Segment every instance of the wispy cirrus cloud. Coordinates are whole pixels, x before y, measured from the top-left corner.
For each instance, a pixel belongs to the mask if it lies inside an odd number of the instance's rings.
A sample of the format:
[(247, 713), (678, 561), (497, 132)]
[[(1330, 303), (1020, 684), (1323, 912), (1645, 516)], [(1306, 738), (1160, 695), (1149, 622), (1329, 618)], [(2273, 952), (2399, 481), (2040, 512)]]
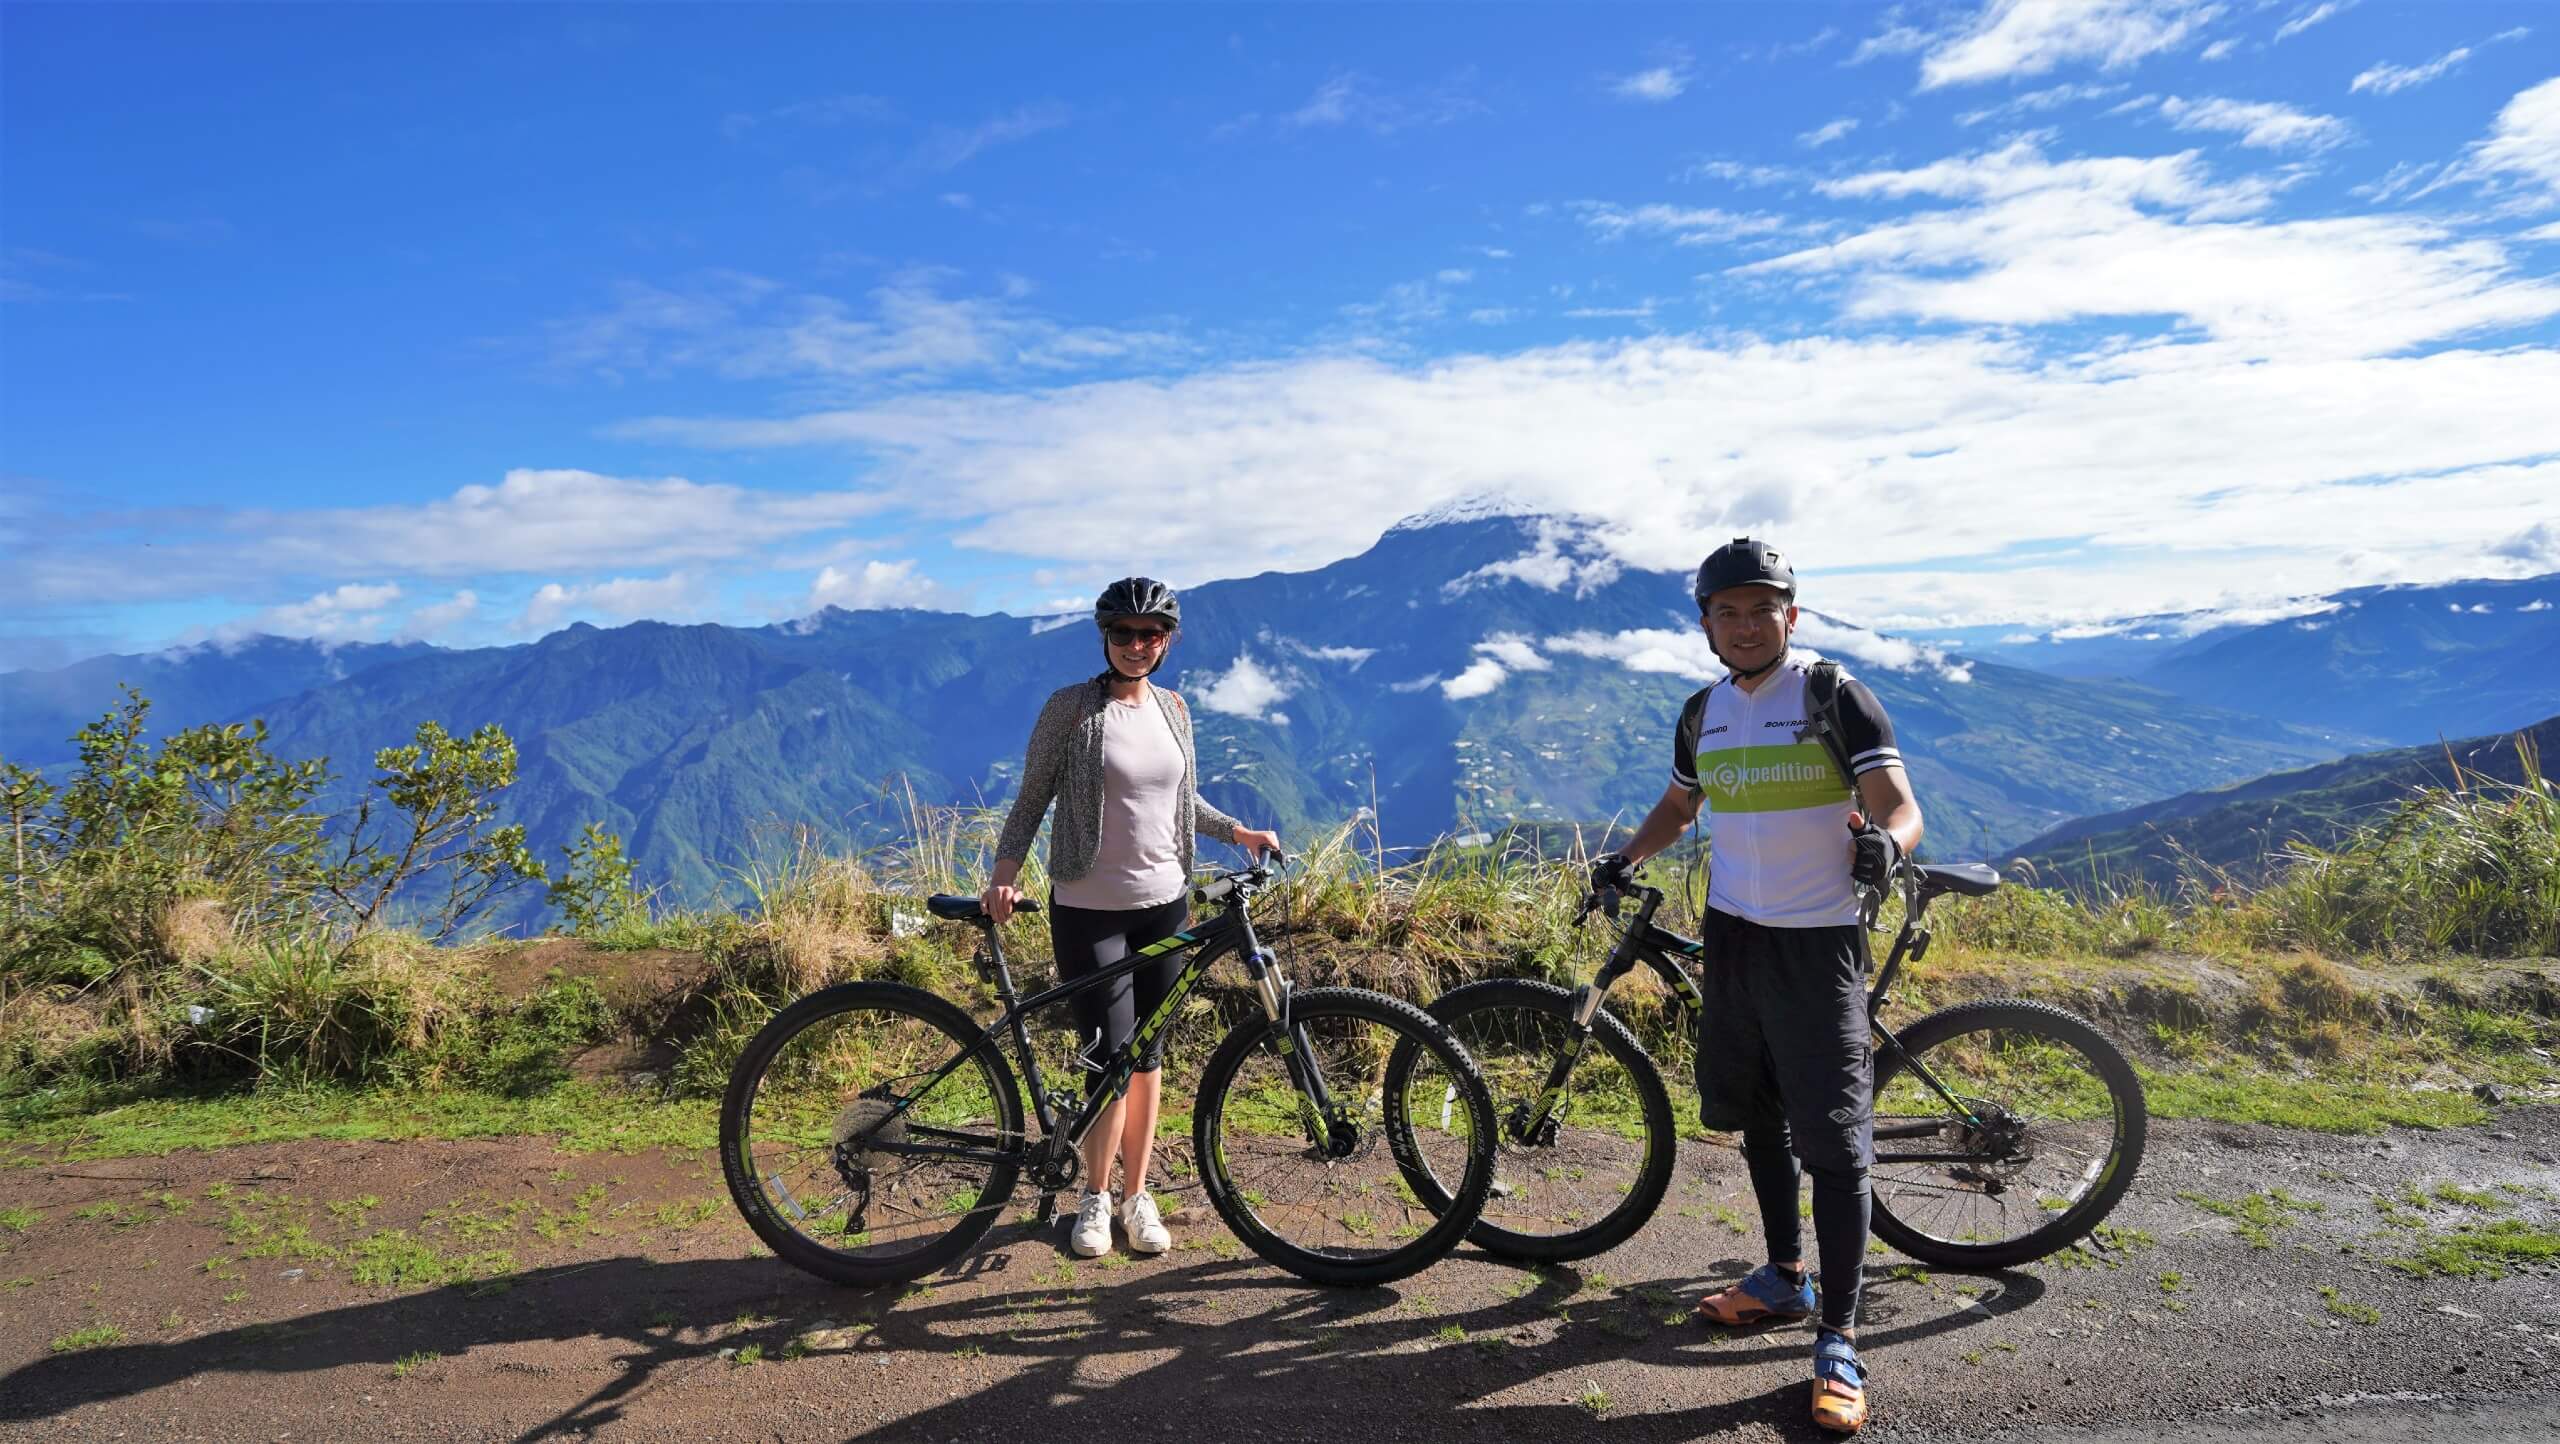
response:
[(2065, 83), (2020, 94), (2004, 102), (1960, 113), (1957, 117), (1958, 124), (1968, 127), (1995, 120), (2006, 120), (2047, 113), (2068, 105), (2106, 98), (2122, 93), (2127, 87), (2121, 84), (2093, 84)]
[(2356, 75), (2349, 84), (2352, 93), (2372, 92), (2381, 95), (2391, 95), (2432, 82), (2458, 68), (2473, 54), (2469, 47), (2457, 47), (2431, 60), (2414, 65), (2404, 66), (2381, 62)]
[(2244, 146), (2266, 149), (2320, 152), (2346, 143), (2355, 137), (2354, 127), (2337, 117), (2308, 113), (2280, 103), (2243, 101), (2210, 96), (2191, 100), (2172, 95), (2159, 101), (2159, 113), (2180, 130), (2229, 132)]
[(612, 306), (547, 324), (539, 338), (552, 368), (609, 380), (701, 370), (740, 380), (879, 381), (969, 373), (1074, 369), (1167, 355), (1182, 347), (1171, 333), (1063, 324), (1025, 309), (1023, 285), (1008, 282), (993, 295), (959, 296), (945, 292), (946, 273), (915, 270), (897, 274), (867, 294), (867, 310), (744, 272), (710, 272), (670, 286), (628, 280), (614, 286)]
[(2300, 8), (2277, 28), (2272, 37), (2273, 43), (2280, 43), (2334, 18), (2352, 6), (2352, 0), (2321, 0), (2318, 4)]
[(855, 123), (892, 121), (899, 118), (898, 108), (887, 98), (868, 94), (850, 93), (799, 101), (761, 111), (728, 113), (719, 124), (723, 136), (738, 141), (761, 127), (780, 125), (828, 127)]
[(2125, 68), (2157, 53), (2178, 49), (2221, 13), (2221, 6), (2208, 0), (1989, 0), (1967, 26), (1929, 39), (1921, 64), (1921, 90), (1983, 82), (2007, 76), (2044, 74), (2066, 63), (2092, 63), (2106, 69)]
[(1045, 101), (1020, 106), (968, 126), (937, 125), (911, 150), (904, 167), (910, 171), (945, 172), (956, 169), (985, 151), (1069, 126), (1075, 116), (1071, 107), (1061, 102)]
[(1840, 117), (1812, 130), (1800, 134), (1796, 137), (1798, 144), (1810, 148), (1820, 148), (1842, 139), (1857, 129), (1860, 123), (1856, 117)]
[(1568, 208), (1599, 238), (1613, 240), (1636, 234), (1668, 235), (1678, 245), (1702, 246), (1779, 233), (1793, 228), (1795, 223), (1774, 214), (1733, 212), (1711, 207), (1686, 207), (1656, 203), (1628, 207), (1605, 202), (1585, 200), (1570, 203)]
[(1305, 102), (1287, 110), (1247, 112), (1216, 127), (1212, 139), (1225, 139), (1266, 128), (1283, 133), (1352, 128), (1385, 138), (1409, 130), (1442, 126), (1489, 112), (1473, 92), (1477, 73), (1468, 66), (1423, 89), (1403, 93), (1383, 88), (1375, 79), (1357, 71), (1339, 71), (1322, 82)]

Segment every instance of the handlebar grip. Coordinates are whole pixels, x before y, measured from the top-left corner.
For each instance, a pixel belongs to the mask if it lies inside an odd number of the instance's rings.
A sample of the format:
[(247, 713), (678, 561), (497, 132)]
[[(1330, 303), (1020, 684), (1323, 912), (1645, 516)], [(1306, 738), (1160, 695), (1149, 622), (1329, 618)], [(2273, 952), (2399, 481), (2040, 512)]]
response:
[(1014, 903), (1014, 911), (1026, 914), (1038, 914), (1042, 909), (1041, 904), (1036, 900), (1028, 898), (1024, 898)]
[(1224, 898), (1234, 891), (1235, 884), (1233, 878), (1220, 878), (1193, 888), (1193, 900), (1198, 903), (1214, 902)]

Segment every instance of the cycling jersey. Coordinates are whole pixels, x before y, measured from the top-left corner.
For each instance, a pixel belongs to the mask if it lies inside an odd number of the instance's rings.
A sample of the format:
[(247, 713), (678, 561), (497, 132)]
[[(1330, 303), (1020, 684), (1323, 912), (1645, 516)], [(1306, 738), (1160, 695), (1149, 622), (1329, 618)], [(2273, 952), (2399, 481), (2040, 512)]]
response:
[[(1792, 652), (1753, 693), (1724, 678), (1687, 700), (1675, 731), (1673, 782), (1699, 795), (1711, 813), (1709, 907), (1770, 927), (1818, 927), (1856, 923), (1859, 914), (1849, 871), (1850, 786), (1807, 724), (1805, 658)], [(1853, 775), (1902, 764), (1889, 722), (1870, 689), (1843, 674), (1838, 702)]]

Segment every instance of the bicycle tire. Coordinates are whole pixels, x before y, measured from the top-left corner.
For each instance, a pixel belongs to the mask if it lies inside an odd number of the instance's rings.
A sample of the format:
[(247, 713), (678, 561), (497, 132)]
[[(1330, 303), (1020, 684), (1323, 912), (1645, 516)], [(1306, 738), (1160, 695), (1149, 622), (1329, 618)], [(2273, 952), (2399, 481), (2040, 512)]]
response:
[[(1576, 994), (1552, 984), (1526, 979), (1493, 979), (1465, 985), (1442, 996), (1427, 1011), (1450, 1028), (1478, 1065), (1493, 1099), (1499, 1145), (1497, 1183), (1468, 1239), (1496, 1256), (1530, 1262), (1565, 1262), (1594, 1256), (1627, 1241), (1651, 1219), (1669, 1188), (1677, 1159), (1677, 1128), (1660, 1070), (1631, 1032), (1603, 1006), (1594, 1015), (1589, 1043), (1568, 1078), (1564, 1117), (1532, 1139), (1520, 1137), (1520, 1127), (1552, 1068), (1555, 1052), (1569, 1035)], [(1628, 1161), (1621, 1118), (1602, 1123), (1595, 1109), (1584, 1123), (1574, 1121), (1572, 1078), (1590, 1083), (1597, 1071), (1585, 1069), (1592, 1044), (1624, 1076), (1624, 1085), (1583, 1094), (1618, 1114), (1632, 1101), (1639, 1151)], [(1445, 1206), (1451, 1195), (1441, 1180), (1419, 1169), (1407, 1173), (1408, 1184), (1432, 1207)], [(1597, 1217), (1573, 1226), (1591, 1198), (1610, 1204)], [(1408, 1099), (1409, 1091), (1390, 1086), (1389, 1097)], [(1550, 1229), (1529, 1227), (1543, 1222), (1569, 1225)]]
[[(841, 1284), (872, 1285), (914, 1279), (956, 1260), (988, 1232), (1019, 1180), (1017, 1163), (949, 1162), (872, 1153), (885, 1180), (864, 1165), (859, 1187), (838, 1158), (844, 1130), (877, 1121), (877, 1108), (898, 1095), (892, 1084), (929, 1075), (978, 1040), (981, 1030), (960, 1008), (931, 993), (896, 983), (856, 981), (809, 994), (775, 1016), (750, 1040), (734, 1067), (719, 1112), (722, 1167), (732, 1200), (758, 1237), (787, 1263)], [(991, 1041), (938, 1086), (888, 1127), (932, 1119), (984, 1137), (989, 1146), (1018, 1150), (1024, 1137), (1021, 1096), (1008, 1061)], [(891, 1197), (914, 1198), (939, 1211), (918, 1219), (913, 1247), (892, 1247), (850, 1225), (868, 1222), (870, 1207)], [(829, 1057), (838, 1039), (817, 1035), (829, 1023), (852, 1025), (864, 1017), (875, 1021), (876, 1044), (859, 1038)], [(813, 1207), (791, 1193), (787, 1172), (826, 1188), (829, 1173), (846, 1191)], [(838, 1226), (818, 1222), (858, 1191), (861, 1199)], [(842, 1248), (813, 1235), (812, 1223), (848, 1242)], [(806, 1048), (785, 1065), (778, 1080), (775, 1066), (796, 1043)], [(760, 1104), (774, 1130), (759, 1135)], [(812, 1131), (822, 1119), (828, 1128), (823, 1145)], [(878, 1061), (857, 1066), (848, 1060), (859, 1053)], [(875, 1082), (861, 1081), (873, 1067), (884, 1075)]]
[[(1874, 1231), (1884, 1242), (1925, 1263), (1953, 1269), (1998, 1269), (2041, 1259), (2091, 1233), (2120, 1200), (2139, 1168), (2147, 1132), (2147, 1107), (2138, 1078), (2120, 1050), (2089, 1022), (2052, 1005), (2020, 1000), (1987, 1000), (1956, 1005), (1925, 1016), (1900, 1033), (1903, 1049), (1986, 1121), (1982, 1130), (1966, 1126), (1897, 1054), (1879, 1055), (1876, 1095), (1878, 1161), (1871, 1171)], [(1891, 1162), (1900, 1153), (1934, 1151), (1970, 1154), (1949, 1162)], [(1889, 1128), (1927, 1128), (1934, 1121), (1937, 1134), (1887, 1140)]]
[[(1404, 1278), (1440, 1259), (1466, 1237), (1492, 1184), (1495, 1158), (1492, 1105), (1473, 1062), (1447, 1029), (1414, 1005), (1363, 989), (1323, 988), (1294, 993), (1287, 1016), (1322, 1060), (1340, 1121), (1349, 1083), (1362, 1089), (1354, 1128), (1335, 1139), (1366, 1137), (1367, 1152), (1338, 1158), (1313, 1145), (1295, 1113), (1299, 1099), (1286, 1071), (1286, 1029), (1264, 1017), (1250, 1018), (1232, 1030), (1204, 1065), (1194, 1117), (1194, 1148), (1204, 1193), (1235, 1235), (1263, 1259), (1315, 1283), (1344, 1286), (1377, 1285)], [(1464, 1130), (1411, 1128), (1411, 1110), (1385, 1106), (1386, 1062), (1407, 1041), (1417, 1052), (1405, 1073), (1434, 1088), (1455, 1087)], [(1438, 1212), (1398, 1197), (1404, 1168), (1425, 1154), (1465, 1158), (1450, 1205)], [(1376, 1136), (1386, 1137), (1392, 1166), (1376, 1168)], [(1287, 1201), (1271, 1200), (1265, 1186), (1293, 1188)], [(1392, 1041), (1356, 1032), (1364, 1024), (1386, 1031)], [(1402, 1211), (1402, 1225), (1385, 1227), (1392, 1211)]]

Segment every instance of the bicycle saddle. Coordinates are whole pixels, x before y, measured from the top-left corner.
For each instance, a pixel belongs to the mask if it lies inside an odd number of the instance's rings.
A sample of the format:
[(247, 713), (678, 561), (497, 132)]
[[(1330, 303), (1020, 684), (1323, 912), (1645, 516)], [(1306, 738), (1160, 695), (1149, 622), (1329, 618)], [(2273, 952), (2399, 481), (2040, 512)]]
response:
[(1920, 865), (1918, 869), (1921, 876), (1920, 889), (1923, 895), (1932, 897), (1949, 892), (1972, 896), (1988, 894), (2001, 885), (2002, 879), (1995, 867), (1980, 863), (1944, 865)]

